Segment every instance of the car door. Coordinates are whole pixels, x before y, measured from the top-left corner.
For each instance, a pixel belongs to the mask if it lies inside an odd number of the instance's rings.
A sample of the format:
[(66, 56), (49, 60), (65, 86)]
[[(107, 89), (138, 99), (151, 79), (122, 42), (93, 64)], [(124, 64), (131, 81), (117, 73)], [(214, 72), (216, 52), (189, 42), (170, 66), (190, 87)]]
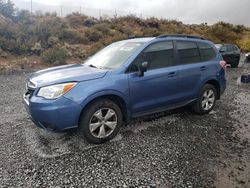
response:
[(145, 49), (134, 61), (131, 66), (133, 67), (137, 67), (143, 62), (148, 62), (148, 70), (143, 74), (145, 75), (139, 78), (137, 71), (133, 71), (129, 73), (129, 83), (130, 95), (131, 109), (134, 117), (148, 112), (156, 111), (171, 105), (178, 101), (178, 93), (177, 93), (179, 85), (178, 76), (178, 66), (175, 66), (175, 59), (173, 43), (172, 41), (166, 41), (162, 42), (159, 42), (152, 44)]
[(235, 61), (235, 56), (234, 49), (232, 45), (227, 45), (226, 44), (227, 50), (228, 61), (226, 61), (231, 63)]
[(180, 85), (181, 101), (184, 102), (188, 102), (196, 98), (197, 96), (197, 92), (201, 86), (200, 86), (202, 75), (206, 72), (208, 68), (207, 64), (202, 62), (199, 49), (197, 44), (196, 42), (186, 41), (176, 41), (176, 46), (178, 57), (178, 61), (181, 67), (179, 71)]
[(230, 46), (232, 46), (233, 60), (232, 62), (238, 61), (240, 58), (240, 53), (241, 53), (239, 48), (237, 46), (233, 45)]
[(227, 45), (222, 45), (219, 51), (220, 51), (221, 54), (223, 58), (226, 62), (229, 62), (230, 60), (230, 54), (228, 50)]

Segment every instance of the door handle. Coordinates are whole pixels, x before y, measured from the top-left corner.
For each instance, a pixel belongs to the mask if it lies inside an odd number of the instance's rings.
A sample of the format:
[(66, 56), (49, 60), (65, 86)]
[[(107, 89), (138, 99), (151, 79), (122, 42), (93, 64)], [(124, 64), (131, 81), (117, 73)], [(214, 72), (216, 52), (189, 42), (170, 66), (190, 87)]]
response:
[(205, 71), (207, 68), (204, 66), (203, 65), (200, 69), (201, 71)]
[(168, 74), (168, 77), (175, 77), (177, 75), (176, 72), (172, 72)]

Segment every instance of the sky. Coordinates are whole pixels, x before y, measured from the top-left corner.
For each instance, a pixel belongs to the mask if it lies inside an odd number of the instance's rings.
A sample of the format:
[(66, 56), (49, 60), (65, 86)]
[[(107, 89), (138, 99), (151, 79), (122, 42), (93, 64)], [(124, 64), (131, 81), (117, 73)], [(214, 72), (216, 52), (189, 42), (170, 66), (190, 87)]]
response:
[[(48, 11), (56, 11), (58, 15), (62, 14), (63, 16), (71, 12), (81, 11), (81, 12), (92, 16), (107, 15), (111, 16), (115, 14), (121, 15), (128, 14), (136, 14), (137, 16), (148, 17), (154, 17), (170, 19), (175, 19), (182, 22), (192, 24), (206, 23), (211, 24), (221, 21), (229, 22), (235, 24), (241, 24), (250, 26), (250, 0), (33, 0), (33, 10), (42, 9), (43, 12)], [(30, 0), (13, 0), (17, 7), (23, 9), (30, 9)]]

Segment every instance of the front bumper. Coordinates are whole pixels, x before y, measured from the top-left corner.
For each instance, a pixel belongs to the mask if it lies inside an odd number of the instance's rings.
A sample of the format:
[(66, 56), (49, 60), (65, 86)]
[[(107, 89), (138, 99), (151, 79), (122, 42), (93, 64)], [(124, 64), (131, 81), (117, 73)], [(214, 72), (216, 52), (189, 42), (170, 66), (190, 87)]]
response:
[(61, 97), (55, 100), (48, 100), (40, 97), (32, 96), (28, 96), (24, 95), (24, 102), (25, 108), (27, 112), (32, 120), (38, 127), (43, 128), (49, 130), (58, 131), (66, 129), (73, 128), (78, 126), (78, 122), (81, 111), (81, 109), (80, 105), (79, 105), (73, 101), (64, 97)]

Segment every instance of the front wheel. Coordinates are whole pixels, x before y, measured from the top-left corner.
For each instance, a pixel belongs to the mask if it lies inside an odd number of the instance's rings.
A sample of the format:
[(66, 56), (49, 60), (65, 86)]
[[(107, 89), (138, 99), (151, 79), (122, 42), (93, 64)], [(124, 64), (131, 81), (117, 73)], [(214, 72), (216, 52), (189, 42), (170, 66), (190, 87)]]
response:
[(82, 114), (82, 115), (79, 127), (80, 133), (88, 142), (96, 144), (100, 144), (112, 139), (116, 136), (119, 131), (122, 124), (122, 113), (118, 105), (112, 101), (108, 99), (101, 99), (96, 101), (95, 101), (87, 107), (87, 108)]
[(199, 94), (198, 98), (194, 104), (193, 107), (193, 111), (199, 114), (206, 114), (210, 112), (214, 107), (216, 102), (217, 94), (217, 92), (214, 86), (210, 84), (205, 84), (207, 85), (204, 85)]

